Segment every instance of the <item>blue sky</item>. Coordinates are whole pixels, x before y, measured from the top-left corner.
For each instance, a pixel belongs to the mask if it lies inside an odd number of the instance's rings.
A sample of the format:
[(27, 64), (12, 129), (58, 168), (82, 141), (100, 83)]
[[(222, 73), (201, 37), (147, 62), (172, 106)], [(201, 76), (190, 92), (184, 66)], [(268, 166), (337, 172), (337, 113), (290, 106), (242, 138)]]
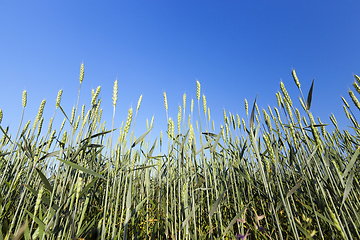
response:
[[(291, 70), (295, 68), (306, 96), (313, 78), (315, 80), (311, 112), (315, 117), (320, 116), (322, 122), (331, 123), (328, 116), (333, 112), (343, 129), (349, 124), (342, 109), (341, 95), (347, 99), (354, 112), (358, 114), (347, 93), (354, 79), (352, 74), (360, 74), (359, 16), (360, 2), (356, 1), (233, 1), (65, 1), (0, 1), (0, 8), (0, 107), (4, 115), (1, 126), (10, 126), (11, 131), (16, 131), (19, 124), (22, 110), (22, 91), (28, 90), (28, 105), (25, 111), (24, 122), (34, 119), (42, 99), (47, 99), (44, 124), (46, 129), (55, 108), (55, 99), (59, 90), (64, 89), (61, 105), (69, 115), (77, 100), (79, 68), (83, 61), (85, 68), (85, 77), (82, 85), (80, 105), (84, 103), (89, 107), (91, 91), (101, 84), (103, 118), (107, 123), (107, 129), (111, 128), (113, 84), (117, 77), (119, 84), (119, 92), (116, 112), (115, 127), (119, 127), (126, 118), (129, 107), (136, 108), (139, 96), (144, 95), (136, 124), (137, 136), (146, 131), (146, 120), (155, 116), (153, 136), (160, 136), (160, 130), (166, 131), (166, 114), (163, 101), (163, 91), (167, 93), (170, 117), (177, 119), (178, 105), (182, 105), (182, 94), (187, 93), (187, 110), (190, 106), (190, 98), (196, 99), (196, 79), (199, 80), (217, 129), (223, 122), (223, 109), (246, 119), (243, 100), (247, 99), (251, 105), (257, 93), (259, 109), (276, 106), (275, 93), (280, 89), (279, 84), (282, 79), (296, 107), (301, 108), (298, 98), (300, 94), (291, 76)], [(58, 111), (54, 128), (58, 129), (63, 119), (62, 113)]]

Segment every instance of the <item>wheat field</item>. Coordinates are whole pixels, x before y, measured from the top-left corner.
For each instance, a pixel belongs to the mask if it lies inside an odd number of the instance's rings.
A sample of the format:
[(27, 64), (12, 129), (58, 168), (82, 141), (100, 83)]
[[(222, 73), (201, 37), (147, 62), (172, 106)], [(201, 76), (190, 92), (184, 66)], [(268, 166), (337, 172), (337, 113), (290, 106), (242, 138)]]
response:
[[(359, 145), (360, 127), (352, 110), (360, 110), (360, 104), (353, 91), (348, 90), (354, 109), (342, 98), (344, 111), (352, 129), (341, 131), (333, 114), (329, 117), (334, 130), (330, 133), (319, 118), (315, 119), (311, 111), (313, 83), (305, 99), (294, 69), (291, 74), (301, 94), (299, 110), (287, 92), (284, 83), (280, 83), (280, 92), (276, 93), (277, 107), (259, 110), (256, 101), (250, 103), (245, 99), (246, 117), (224, 112), (224, 121), (220, 131), (216, 132), (199, 82), (197, 81), (197, 97), (189, 101), (184, 94), (176, 120), (167, 116), (167, 132), (155, 133), (158, 137), (154, 139), (149, 137), (153, 124), (152, 118), (147, 130), (138, 139), (134, 135), (136, 119), (142, 99), (141, 95), (136, 108), (130, 108), (123, 125), (114, 127), (114, 121), (119, 83), (114, 81), (112, 126), (108, 129), (101, 120), (102, 110), (99, 95), (102, 87), (93, 90), (91, 103), (87, 106), (78, 104), (84, 77), (84, 64), (80, 67), (78, 102), (70, 112), (65, 112), (61, 104), (62, 89), (58, 94), (53, 117), (46, 128), (43, 116), (46, 101), (42, 101), (35, 119), (27, 121), (22, 129), (22, 118), (16, 136), (11, 136), (8, 129), (1, 125), (2, 113), (0, 109), (0, 239), (191, 239), (360, 239), (360, 180)], [(356, 93), (360, 93), (360, 79), (356, 74), (353, 86)], [(62, 125), (55, 129), (52, 123), (55, 117), (63, 120)], [(27, 104), (27, 91), (22, 95), (23, 115)], [(167, 97), (164, 91), (164, 108), (168, 111)], [(115, 130), (120, 136), (113, 138)], [(68, 129), (64, 128), (65, 123), (70, 123)]]

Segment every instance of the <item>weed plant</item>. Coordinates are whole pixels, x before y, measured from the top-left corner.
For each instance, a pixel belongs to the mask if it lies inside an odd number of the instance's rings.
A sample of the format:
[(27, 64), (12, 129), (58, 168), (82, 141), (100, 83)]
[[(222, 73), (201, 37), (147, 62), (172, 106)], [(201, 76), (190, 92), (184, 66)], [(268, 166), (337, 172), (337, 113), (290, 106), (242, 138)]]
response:
[[(168, 117), (168, 131), (151, 143), (148, 135), (152, 128), (152, 121), (146, 132), (138, 138), (133, 138), (136, 117), (141, 101), (141, 96), (134, 113), (130, 108), (125, 124), (117, 129), (120, 133), (118, 139), (113, 141), (114, 123), (110, 130), (100, 123), (102, 110), (99, 95), (100, 87), (92, 91), (92, 101), (88, 108), (78, 106), (81, 86), (84, 76), (84, 66), (81, 64), (78, 102), (68, 116), (61, 106), (62, 89), (57, 96), (55, 113), (60, 110), (65, 119), (59, 129), (53, 129), (51, 118), (47, 131), (45, 130), (42, 115), (46, 102), (42, 102), (35, 120), (27, 122), (14, 138), (1, 125), (0, 157), (0, 239), (198, 239), (360, 239), (359, 229), (360, 225), (359, 143), (360, 127), (346, 100), (342, 97), (345, 113), (351, 124), (353, 135), (347, 130), (341, 131), (334, 116), (329, 117), (335, 129), (330, 133), (318, 117), (317, 123), (310, 112), (313, 84), (305, 101), (296, 72), (292, 71), (293, 78), (301, 94), (300, 100), (301, 110), (296, 108), (286, 90), (284, 84), (280, 83), (280, 92), (276, 93), (278, 107), (259, 110), (255, 98), (250, 114), (247, 99), (245, 103), (246, 115), (245, 119), (224, 111), (224, 123), (219, 132), (214, 132), (214, 124), (211, 120), (205, 96), (201, 96), (200, 83), (197, 84), (198, 119), (193, 111), (195, 101), (191, 100), (190, 112), (186, 107), (186, 94), (176, 120)], [(115, 113), (117, 99), (117, 82), (115, 80), (113, 98), (113, 117)], [(167, 154), (154, 155), (164, 145), (162, 141), (167, 141)], [(360, 78), (355, 75), (354, 89), (360, 94)], [(356, 107), (360, 110), (360, 104), (353, 92), (348, 92)], [(27, 101), (27, 92), (23, 92), (23, 114)], [(164, 93), (164, 110), (168, 110), (166, 93)], [(70, 129), (64, 129), (64, 122), (70, 122)], [(0, 123), (3, 114), (0, 109)]]

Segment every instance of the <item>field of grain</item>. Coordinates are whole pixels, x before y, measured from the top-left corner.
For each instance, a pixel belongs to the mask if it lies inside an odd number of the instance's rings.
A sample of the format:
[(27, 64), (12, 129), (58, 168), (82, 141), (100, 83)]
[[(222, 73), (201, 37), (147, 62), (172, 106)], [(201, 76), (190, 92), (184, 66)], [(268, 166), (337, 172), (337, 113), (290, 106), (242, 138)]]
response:
[[(36, 119), (29, 121), (12, 136), (8, 134), (8, 129), (1, 125), (2, 113), (0, 109), (0, 239), (335, 239), (360, 239), (360, 184), (359, 143), (360, 127), (351, 109), (358, 112), (360, 104), (351, 89), (348, 94), (354, 104), (352, 108), (343, 97), (344, 111), (352, 127), (348, 130), (340, 131), (335, 116), (329, 116), (335, 130), (329, 132), (319, 118), (315, 119), (311, 112), (312, 85), (305, 98), (294, 70), (294, 81), (301, 94), (300, 103), (301, 109), (296, 108), (283, 83), (279, 83), (281, 92), (276, 93), (278, 107), (259, 110), (256, 101), (249, 102), (245, 99), (246, 118), (224, 112), (224, 122), (219, 132), (215, 132), (205, 96), (201, 94), (201, 85), (197, 81), (197, 99), (188, 100), (185, 94), (176, 119), (168, 118), (167, 132), (161, 133), (154, 139), (149, 137), (153, 124), (152, 120), (146, 132), (138, 138), (134, 137), (136, 118), (141, 102), (141, 96), (136, 108), (130, 109), (124, 125), (116, 127), (120, 137), (113, 139), (114, 123), (109, 130), (101, 121), (101, 101), (98, 97), (101, 87), (93, 90), (91, 103), (87, 106), (74, 106), (70, 113), (64, 111), (61, 102), (62, 89), (57, 96), (54, 116), (46, 126), (43, 122), (43, 111), (46, 104), (45, 100), (41, 103)], [(118, 85), (116, 80), (113, 93), (113, 117), (116, 109)], [(60, 128), (54, 130), (52, 123), (54, 117), (64, 119)], [(78, 103), (84, 76), (84, 65), (80, 70)], [(354, 90), (360, 94), (360, 78), (355, 75)], [(23, 97), (23, 110), (27, 109), (27, 94), (24, 90)], [(167, 96), (164, 92), (164, 108), (168, 111)], [(71, 127), (64, 130), (64, 122), (69, 122)]]

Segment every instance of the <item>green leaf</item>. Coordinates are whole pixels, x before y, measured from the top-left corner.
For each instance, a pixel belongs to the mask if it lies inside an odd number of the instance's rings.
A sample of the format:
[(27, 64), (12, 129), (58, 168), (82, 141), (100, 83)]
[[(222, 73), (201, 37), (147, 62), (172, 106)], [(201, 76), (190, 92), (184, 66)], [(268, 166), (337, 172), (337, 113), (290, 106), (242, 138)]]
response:
[(313, 239), (310, 235), (306, 229), (305, 229), (300, 225), (296, 222), (295, 223), (297, 227), (306, 237), (306, 239), (312, 240)]
[(314, 210), (309, 206), (308, 206), (305, 204), (301, 205), (306, 208), (310, 211), (311, 211), (317, 215), (317, 216), (326, 222), (330, 225), (334, 226), (335, 228), (335, 225), (332, 220), (329, 219), (320, 213), (316, 211), (312, 211)]
[(213, 138), (217, 137), (217, 135), (213, 133), (206, 132), (202, 132), (202, 134)]
[(315, 146), (313, 151), (309, 157), (308, 157), (306, 161), (306, 164), (309, 168), (309, 164), (310, 162), (313, 158), (317, 151), (318, 147), (316, 146)]
[(344, 193), (342, 203), (341, 205), (342, 207), (345, 202), (348, 196), (353, 185), (353, 180), (354, 170), (351, 170), (350, 175), (348, 177), (346, 184)]
[(60, 105), (59, 103), (59, 107), (62, 112), (66, 118), (69, 122), (72, 127), (74, 128), (74, 127), (71, 123), (64, 110), (63, 109)]
[(148, 158), (151, 158), (154, 150), (155, 149), (156, 141), (157, 143), (157, 138), (156, 138), (148, 154)]
[(258, 125), (256, 129), (254, 138), (253, 141), (255, 145), (255, 141), (258, 137), (258, 134), (260, 129), (260, 125)]
[(142, 141), (145, 137), (152, 129), (151, 127), (149, 130), (148, 130), (142, 135), (132, 144), (131, 148), (135, 147), (138, 143)]
[(288, 192), (286, 196), (287, 198), (291, 196), (298, 188), (300, 188), (301, 185), (303, 181), (303, 179), (299, 180), (301, 181), (297, 181), (299, 182)]
[[(31, 187), (27, 185), (24, 185), (33, 195), (37, 197), (38, 195), (38, 191), (37, 191)], [(50, 199), (46, 196), (43, 195), (41, 199), (43, 203), (49, 206), (50, 204)], [(54, 203), (53, 202), (51, 207), (56, 211), (60, 208), (57, 204)]]
[(314, 78), (308, 94), (306, 105), (307, 110), (310, 110), (312, 98), (313, 90), (314, 80)]
[(5, 130), (0, 126), (0, 128), (6, 138), (8, 138), (11, 143), (13, 144), (13, 143), (10, 138), (7, 134)]
[(131, 193), (132, 187), (132, 175), (131, 177), (130, 175), (129, 180), (130, 178), (129, 183), (127, 191), (126, 202), (126, 215), (124, 223), (124, 225), (127, 225), (129, 220), (130, 220), (130, 208), (132, 204), (132, 191)]
[(43, 222), (31, 213), (25, 209), (25, 210), (32, 219), (34, 219), (34, 220), (38, 225), (40, 229), (40, 233), (42, 228), (42, 232), (45, 228), (45, 226)]
[(81, 141), (81, 143), (82, 143), (91, 139), (94, 138), (104, 135), (116, 130), (117, 129), (113, 129), (111, 130), (95, 134), (86, 138)]
[(79, 197), (80, 198), (95, 184), (96, 180), (100, 179), (98, 177), (94, 177), (90, 183), (84, 187), (84, 189), (80, 192)]
[(353, 167), (356, 161), (358, 156), (360, 153), (360, 146), (355, 152), (346, 168), (344, 173), (343, 176), (344, 177), (346, 177), (348, 173)]
[(91, 144), (87, 146), (90, 148), (96, 148), (103, 147), (103, 145), (99, 144)]
[(34, 160), (34, 155), (35, 155), (31, 149), (31, 147), (27, 140), (26, 140), (24, 136), (23, 135), (24, 145), (25, 154), (27, 154), (28, 158), (31, 158), (29, 159)]
[(152, 167), (157, 166), (157, 164), (152, 164), (154, 165), (149, 165), (145, 166), (132, 169), (131, 169), (127, 171), (132, 171), (144, 169)]
[(182, 142), (180, 146), (179, 151), (181, 153), (183, 153), (184, 146), (186, 142), (190, 129), (189, 129), (184, 137), (183, 136)]
[[(323, 127), (328, 125), (330, 124), (313, 124), (315, 125), (311, 125), (304, 127), (304, 129), (309, 128), (311, 128), (311, 126), (314, 127)], [(283, 125), (289, 127), (291, 126), (288, 125)]]
[(219, 142), (222, 135), (223, 128), (221, 128), (220, 132), (216, 137), (216, 139), (211, 149), (211, 151), (215, 151), (216, 147)]
[(212, 216), (215, 212), (217, 208), (225, 193), (225, 189), (215, 202), (212, 207), (210, 211), (209, 216), (212, 217)]
[(146, 198), (145, 198), (135, 207), (131, 213), (131, 217), (133, 217), (137, 211), (141, 208), (144, 203), (148, 198), (147, 196)]
[(55, 151), (51, 153), (49, 153), (40, 158), (39, 161), (43, 160), (50, 157), (57, 156), (60, 152), (60, 150), (56, 151)]
[(198, 150), (196, 154), (197, 155), (201, 152), (208, 147), (209, 147), (210, 143), (211, 145), (212, 140), (212, 139), (209, 141)]
[(186, 226), (187, 223), (191, 218), (196, 210), (200, 205), (199, 203), (197, 206), (196, 204), (195, 208), (194, 206), (191, 212), (190, 211), (188, 216), (186, 216), (186, 217), (182, 224), (181, 230), (182, 229)]
[(86, 173), (102, 179), (106, 180), (108, 179), (105, 179), (102, 175), (91, 170), (72, 162), (60, 159), (57, 159), (60, 161), (76, 169)]
[[(81, 228), (76, 235), (76, 238), (79, 238), (86, 229), (87, 233), (94, 225), (98, 217), (102, 214), (104, 213), (101, 210), (99, 213), (90, 220), (88, 221), (86, 225)], [(94, 234), (96, 229), (97, 232), (97, 228), (93, 229), (87, 236), (91, 235), (89, 234)], [(88, 239), (92, 239), (94, 238), (90, 238)], [(96, 237), (95, 239), (97, 239)]]
[(88, 142), (85, 142), (83, 145), (79, 146), (77, 150), (72, 154), (71, 155), (70, 162), (76, 162), (75, 160), (78, 155), (79, 155), (81, 151), (85, 151), (87, 146)]
[(35, 168), (35, 169), (39, 175), (41, 179), (41, 180), (45, 186), (47, 190), (48, 189), (51, 193), (53, 190), (53, 188), (44, 174), (37, 168)]
[(240, 219), (240, 217), (248, 207), (249, 206), (251, 202), (250, 202), (245, 206), (241, 209), (241, 210), (231, 221), (225, 230), (223, 236), (224, 237), (228, 231), (236, 222), (239, 217)]
[(256, 98), (255, 98), (251, 114), (249, 128), (250, 126), (250, 129), (251, 131), (254, 124), (254, 121), (255, 107), (256, 102), (258, 94), (257, 96), (256, 94)]

